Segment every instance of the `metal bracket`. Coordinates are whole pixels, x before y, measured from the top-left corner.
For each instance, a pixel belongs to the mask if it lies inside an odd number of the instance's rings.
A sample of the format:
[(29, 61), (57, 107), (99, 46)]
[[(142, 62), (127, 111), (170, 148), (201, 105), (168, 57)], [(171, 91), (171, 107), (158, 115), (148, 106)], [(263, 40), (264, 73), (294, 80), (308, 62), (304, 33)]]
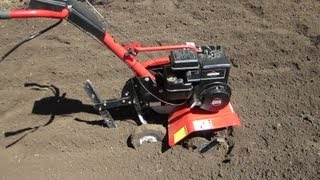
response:
[(109, 128), (115, 128), (114, 120), (108, 110), (108, 109), (120, 107), (130, 106), (134, 107), (138, 117), (141, 124), (147, 124), (147, 121), (144, 119), (142, 109), (139, 98), (137, 92), (138, 88), (139, 88), (137, 80), (133, 80), (135, 79), (133, 78), (129, 81), (130, 83), (128, 87), (127, 85), (127, 91), (123, 96), (122, 98), (116, 99), (111, 99), (102, 101), (99, 97), (97, 93), (94, 89), (90, 81), (88, 79), (84, 84), (84, 88), (86, 92), (92, 101), (95, 109), (99, 110), (100, 115), (102, 116), (106, 124)]
[[(138, 98), (137, 91), (136, 93), (136, 88), (140, 87), (135, 82), (133, 79), (130, 79), (132, 85), (133, 101), (133, 105), (139, 119), (141, 124), (148, 124), (146, 120), (144, 119), (141, 106), (140, 104), (140, 100)], [(137, 77), (135, 78), (140, 78), (138, 77)]]
[(106, 124), (109, 128), (114, 128), (117, 126), (114, 124), (114, 120), (107, 109), (108, 108), (102, 108), (105, 103), (103, 103), (94, 89), (90, 81), (88, 79), (84, 84), (84, 88), (86, 92), (92, 101), (95, 109), (99, 110), (100, 115), (102, 116)]

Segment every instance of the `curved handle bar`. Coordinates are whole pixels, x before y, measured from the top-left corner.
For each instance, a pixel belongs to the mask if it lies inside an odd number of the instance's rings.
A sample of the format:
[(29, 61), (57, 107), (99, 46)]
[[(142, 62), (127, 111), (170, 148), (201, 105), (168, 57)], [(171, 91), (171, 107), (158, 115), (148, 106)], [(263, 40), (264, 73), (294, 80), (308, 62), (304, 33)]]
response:
[(164, 46), (148, 47), (134, 47), (133, 50), (138, 53), (139, 52), (148, 52), (159, 51), (174, 50), (185, 49), (189, 49), (193, 50), (197, 52), (201, 52), (202, 51), (198, 48), (192, 45), (173, 45), (169, 46)]
[[(161, 51), (183, 49), (191, 49), (197, 52), (201, 50), (194, 46), (188, 45), (159, 46), (149, 47), (144, 47), (136, 46), (126, 48), (121, 45), (115, 41), (111, 34), (107, 33), (108, 32), (103, 32), (103, 36), (100, 40), (108, 47), (136, 73), (137, 75), (150, 77), (151, 79), (155, 80), (155, 76), (146, 68), (155, 65), (161, 65), (166, 64), (170, 62), (168, 58), (166, 58), (159, 60), (151, 60), (150, 62), (143, 64), (138, 61), (135, 54), (131, 54), (127, 49), (130, 48), (136, 53), (142, 52), (157, 51)], [(72, 12), (65, 8), (60, 11), (42, 10), (33, 9), (25, 10), (16, 10), (0, 11), (0, 19), (23, 18), (44, 18), (63, 19), (72, 18)]]
[(4, 19), (19, 18), (45, 18), (62, 19), (67, 18), (69, 14), (69, 10), (67, 9), (63, 9), (63, 10), (59, 12), (55, 11), (45, 10), (13, 10), (1, 11), (0, 9), (0, 19)]

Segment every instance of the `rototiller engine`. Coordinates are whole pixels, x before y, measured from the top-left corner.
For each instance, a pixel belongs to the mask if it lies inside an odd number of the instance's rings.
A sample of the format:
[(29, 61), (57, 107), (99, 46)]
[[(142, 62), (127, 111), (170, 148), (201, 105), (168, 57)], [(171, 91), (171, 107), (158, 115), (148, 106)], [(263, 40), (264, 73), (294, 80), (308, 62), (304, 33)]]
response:
[[(136, 148), (146, 142), (153, 142), (162, 141), (167, 134), (169, 147), (183, 141), (185, 145), (203, 152), (215, 144), (224, 143), (226, 136), (219, 137), (219, 132), (233, 126), (240, 126), (240, 121), (230, 102), (231, 90), (227, 83), (231, 64), (223, 49), (219, 46), (197, 46), (193, 43), (188, 43), (181, 45), (143, 47), (138, 43), (130, 44), (123, 46), (117, 43), (110, 34), (106, 32), (106, 26), (101, 16), (91, 4), (86, 1), (72, 0), (31, 0), (27, 9), (19, 10), (8, 10), (0, 11), (0, 19), (23, 18), (47, 18), (60, 19), (59, 22), (25, 40), (26, 42), (56, 26), (64, 19), (92, 35), (104, 44), (133, 70), (136, 75), (127, 81), (122, 92), (120, 99), (101, 100), (88, 79), (84, 84), (84, 88), (109, 128), (117, 127), (108, 109), (122, 107), (133, 107), (141, 124), (132, 135), (131, 139), (132, 145)], [(141, 52), (153, 52), (156, 51), (169, 51), (168, 57), (149, 60), (142, 63), (137, 60), (136, 56)], [(146, 116), (150, 109), (157, 113), (169, 115), (168, 121), (161, 124), (148, 124)], [(201, 137), (205, 141), (191, 141), (196, 137)], [(11, 49), (2, 59), (12, 52)], [(162, 124), (168, 127), (166, 129)], [(18, 47), (21, 43), (14, 48)]]

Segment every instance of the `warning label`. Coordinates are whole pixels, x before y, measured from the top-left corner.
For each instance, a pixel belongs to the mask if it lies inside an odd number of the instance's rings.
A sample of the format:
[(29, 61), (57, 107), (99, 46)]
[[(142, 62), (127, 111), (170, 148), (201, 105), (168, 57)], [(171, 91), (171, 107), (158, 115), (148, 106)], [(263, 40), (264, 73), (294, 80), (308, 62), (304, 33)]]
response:
[(195, 131), (206, 130), (213, 129), (213, 125), (211, 121), (212, 120), (206, 119), (204, 120), (199, 120), (193, 121), (193, 124)]

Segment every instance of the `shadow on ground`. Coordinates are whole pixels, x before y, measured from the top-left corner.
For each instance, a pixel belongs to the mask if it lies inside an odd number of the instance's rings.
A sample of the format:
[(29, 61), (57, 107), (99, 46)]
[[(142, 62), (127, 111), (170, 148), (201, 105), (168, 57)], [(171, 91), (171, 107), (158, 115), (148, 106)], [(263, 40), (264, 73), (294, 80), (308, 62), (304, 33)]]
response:
[[(50, 116), (47, 122), (42, 125), (33, 127), (28, 127), (17, 130), (6, 132), (4, 134), (5, 137), (9, 137), (18, 135), (24, 133), (25, 134), (5, 147), (8, 148), (14, 145), (20, 141), (29, 134), (35, 132), (40, 128), (45, 127), (49, 125), (54, 121), (56, 116), (66, 116), (75, 113), (83, 112), (93, 114), (99, 115), (99, 111), (95, 110), (93, 106), (88, 104), (83, 104), (80, 100), (68, 98), (66, 97), (67, 93), (61, 93), (59, 88), (53, 85), (42, 85), (35, 83), (25, 83), (24, 86), (32, 89), (30, 90), (43, 91), (49, 90), (53, 92), (53, 96), (45, 97), (41, 99), (34, 102), (34, 105), (32, 110), (32, 114), (41, 115), (46, 115)], [(109, 110), (112, 117), (116, 120), (134, 119), (135, 120), (137, 119), (133, 109), (128, 107), (121, 109), (111, 109)], [(77, 118), (73, 119), (78, 122), (85, 123), (89, 125), (95, 125), (105, 127), (107, 127), (103, 119), (94, 121), (84, 120)]]

